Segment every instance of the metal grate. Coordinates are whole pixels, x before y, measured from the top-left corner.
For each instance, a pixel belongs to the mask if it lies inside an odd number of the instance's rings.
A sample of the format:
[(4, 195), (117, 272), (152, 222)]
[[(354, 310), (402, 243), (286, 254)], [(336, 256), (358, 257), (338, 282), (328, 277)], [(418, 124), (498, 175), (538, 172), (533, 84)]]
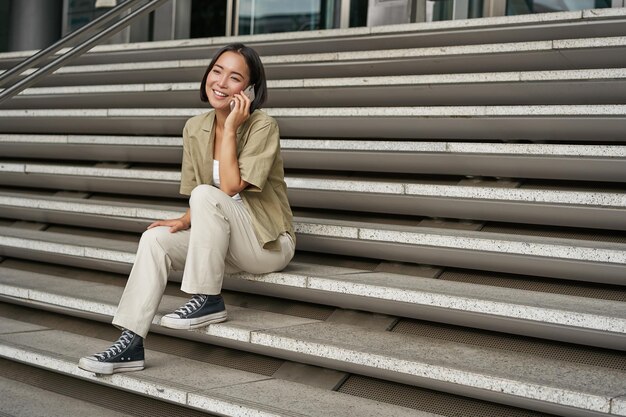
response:
[(454, 269), (446, 269), (438, 278), (444, 280), (476, 284), (517, 289), (582, 297), (626, 302), (626, 287), (615, 286), (604, 284), (589, 283), (585, 282), (552, 279), (519, 275), (478, 271)]
[(571, 229), (563, 227), (532, 225), (525, 225), (504, 223), (490, 222), (485, 225), (480, 231), (487, 232), (552, 238), (561, 238), (599, 242), (626, 243), (626, 233), (622, 231), (612, 231), (593, 229)]
[(0, 376), (52, 392), (91, 403), (98, 406), (125, 414), (141, 417), (202, 417), (213, 416), (211, 414), (160, 401), (109, 387), (44, 370), (4, 359), (0, 359)]
[[(269, 376), (273, 375), (285, 361), (270, 357), (221, 347), (204, 343), (191, 341), (152, 333), (147, 338), (145, 344), (147, 349), (153, 350), (207, 363)], [(106, 348), (107, 341), (114, 341), (119, 335), (119, 330), (109, 324), (95, 322), (54, 313), (41, 311), (11, 304), (0, 303), (0, 316), (69, 332), (99, 339), (103, 339), (103, 348)]]
[(372, 378), (356, 375), (351, 375), (338, 390), (338, 392), (364, 398), (450, 417), (480, 416), (499, 417), (546, 417), (550, 415), (489, 402), (422, 388)]
[(461, 343), (470, 345), (521, 353), (552, 359), (619, 370), (626, 370), (626, 356), (622, 352), (605, 349), (570, 344), (516, 335), (505, 334), (489, 331), (415, 320), (403, 319), (397, 323), (392, 332), (407, 334)]

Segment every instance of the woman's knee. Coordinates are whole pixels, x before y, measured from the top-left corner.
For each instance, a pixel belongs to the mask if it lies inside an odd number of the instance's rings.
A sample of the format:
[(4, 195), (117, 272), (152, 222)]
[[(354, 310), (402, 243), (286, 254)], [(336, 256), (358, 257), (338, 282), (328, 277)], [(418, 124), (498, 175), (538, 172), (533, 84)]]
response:
[(212, 186), (207, 184), (199, 185), (191, 191), (191, 195), (189, 198), (189, 205), (194, 206), (199, 204), (204, 205), (208, 203), (211, 206), (215, 207), (224, 196), (228, 197), (223, 191), (218, 188)]
[(140, 241), (140, 245), (146, 245), (151, 246), (156, 245), (163, 246), (167, 246), (166, 242), (172, 237), (168, 226), (157, 226), (147, 230), (143, 232)]

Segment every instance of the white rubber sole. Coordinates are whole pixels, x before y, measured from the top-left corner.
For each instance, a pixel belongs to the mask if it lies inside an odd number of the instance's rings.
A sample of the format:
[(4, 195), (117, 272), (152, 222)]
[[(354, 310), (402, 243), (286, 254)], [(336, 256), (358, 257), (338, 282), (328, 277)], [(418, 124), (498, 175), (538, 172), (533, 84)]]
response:
[(173, 313), (162, 317), (160, 323), (160, 325), (167, 328), (183, 330), (187, 330), (199, 328), (212, 324), (223, 322), (227, 320), (227, 313), (225, 309), (224, 311), (191, 319), (182, 319)]
[(97, 374), (108, 375), (115, 373), (136, 371), (143, 370), (145, 362), (144, 360), (121, 363), (113, 363), (101, 362), (94, 358), (88, 357), (84, 357), (79, 360), (78, 367), (86, 371), (93, 372)]

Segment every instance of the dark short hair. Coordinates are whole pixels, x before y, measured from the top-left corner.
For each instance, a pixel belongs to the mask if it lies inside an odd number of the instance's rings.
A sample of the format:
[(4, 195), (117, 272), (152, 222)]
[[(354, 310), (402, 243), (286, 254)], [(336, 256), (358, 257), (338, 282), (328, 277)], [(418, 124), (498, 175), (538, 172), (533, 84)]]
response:
[(255, 50), (240, 43), (233, 43), (225, 46), (216, 52), (205, 72), (200, 87), (200, 97), (203, 102), (208, 102), (205, 85), (209, 74), (216, 62), (223, 53), (228, 51), (240, 53), (245, 60), (249, 70), (250, 80), (250, 84), (254, 84), (255, 98), (251, 104), (250, 113), (257, 109), (261, 108), (267, 99), (267, 89), (265, 73), (263, 65), (259, 56)]

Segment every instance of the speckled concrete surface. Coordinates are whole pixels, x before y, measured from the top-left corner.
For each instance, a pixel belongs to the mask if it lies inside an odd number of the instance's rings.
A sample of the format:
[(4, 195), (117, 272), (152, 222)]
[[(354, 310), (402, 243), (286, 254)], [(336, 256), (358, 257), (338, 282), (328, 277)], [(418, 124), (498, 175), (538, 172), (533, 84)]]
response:
[(113, 168), (103, 168), (92, 166), (79, 166), (57, 165), (33, 164), (25, 164), (25, 173), (49, 174), (102, 177), (125, 178), (153, 180), (180, 181), (180, 170), (175, 170), (151, 169), (147, 170), (141, 169)]
[(283, 139), (280, 146), (284, 150), (329, 150), (387, 152), (467, 153), (515, 155), (578, 156), (598, 156), (612, 158), (626, 157), (626, 146), (585, 145), (535, 144), (456, 142), (436, 142), (406, 141), (366, 140), (298, 139)]
[(19, 321), (4, 317), (0, 322), (0, 334), (7, 334), (23, 332), (29, 332), (41, 330), (46, 330), (46, 327), (24, 322)]
[(257, 333), (253, 333), (252, 342), (294, 352), (325, 358), (456, 384), (567, 406), (607, 413), (609, 412), (611, 399), (626, 391), (626, 372), (579, 365), (561, 361), (532, 357), (520, 354), (401, 334), (371, 331), (345, 325), (321, 323)]
[[(0, 294), (7, 295), (66, 308), (112, 317), (115, 313), (124, 287), (114, 286), (52, 276), (7, 268), (0, 268), (2, 275), (0, 279)], [(196, 330), (196, 333), (249, 343), (251, 331), (265, 330), (320, 322), (316, 320), (246, 308), (228, 305), (227, 309), (229, 317), (228, 321)], [(158, 325), (162, 316), (173, 311), (185, 303), (188, 298), (164, 295), (153, 323)]]
[(264, 379), (264, 376), (217, 366), (172, 355), (151, 351), (145, 352), (148, 359), (145, 370), (137, 373), (117, 374), (106, 376), (98, 376), (78, 368), (77, 363), (80, 357), (98, 352), (109, 346), (110, 342), (59, 331), (40, 332), (5, 335), (0, 337), (0, 352), (2, 356), (22, 361), (56, 371), (142, 394), (186, 405), (187, 394), (197, 390), (199, 386), (206, 388), (225, 386)]
[[(312, 108), (270, 108), (265, 111), (271, 116), (279, 118), (298, 117), (325, 118), (350, 117), (445, 117), (539, 117), (552, 116), (556, 117), (573, 116), (601, 116), (608, 117), (617, 116), (621, 117), (626, 116), (626, 105), (512, 105), (510, 106), (472, 106), (400, 107), (346, 107), (328, 108), (324, 107)], [(208, 109), (200, 108), (159, 108), (155, 109), (145, 108), (121, 108), (117, 109), (89, 109), (79, 110), (73, 109), (45, 110), (0, 110), (0, 118), (75, 117), (97, 118), (102, 117), (122, 117), (126, 118), (143, 117), (166, 117), (170, 118), (189, 117), (204, 113)]]
[[(282, 411), (289, 411), (299, 416), (322, 417), (334, 416), (339, 417), (377, 417), (381, 416), (408, 417), (435, 417), (435, 415), (371, 400), (324, 390), (313, 390), (308, 386), (297, 383), (272, 379), (237, 385), (190, 394), (189, 402), (217, 412), (232, 409), (232, 402), (247, 402), (253, 410), (256, 408), (278, 413)], [(258, 416), (253, 412), (245, 413), (242, 409), (242, 415), (249, 416)], [(223, 399), (221, 403), (216, 403), (217, 398)]]
[[(425, 196), (500, 201), (518, 201), (534, 203), (566, 204), (621, 208), (626, 206), (626, 194), (586, 192), (582, 191), (539, 190), (491, 187), (443, 185), (429, 184), (410, 184), (394, 182), (289, 177), (284, 178), (289, 188), (308, 190), (341, 191), (355, 193), (372, 193), (415, 196)], [(179, 211), (165, 210), (155, 210), (110, 204), (95, 204), (91, 202), (68, 201), (0, 195), (0, 204), (4, 205), (95, 214), (148, 219), (181, 215)], [(28, 165), (24, 168), (26, 173), (47, 173), (63, 175), (103, 176), (101, 177), (177, 181), (180, 181), (180, 173), (154, 170), (139, 170), (87, 167)], [(0, 165), (0, 171), (11, 172), (20, 172), (17, 166), (5, 170)]]
[[(573, 145), (561, 144), (488, 143), (465, 142), (440, 142), (369, 140), (290, 139), (281, 139), (281, 148), (285, 150), (309, 149), (314, 150), (343, 150), (350, 151), (354, 150), (392, 152), (421, 152), (487, 154), (504, 155), (567, 156), (621, 158), (626, 157), (626, 146), (614, 145), (609, 146), (580, 144)], [(168, 146), (179, 147), (183, 145), (181, 137), (101, 136), (61, 135), (22, 135), (0, 134), (0, 142), (33, 143), (64, 143), (151, 146)]]
[(361, 272), (336, 276), (312, 275), (307, 276), (307, 288), (341, 294), (357, 295), (374, 299), (379, 299), (479, 313), (496, 316), (589, 329), (626, 334), (626, 303), (538, 292), (446, 281), (394, 274)]
[(524, 255), (554, 258), (573, 259), (596, 262), (602, 262), (614, 264), (626, 264), (626, 245), (620, 244), (597, 243), (595, 247), (574, 246), (575, 240), (540, 238), (532, 238), (524, 236), (516, 236), (493, 233), (479, 233), (466, 236), (456, 233), (445, 234), (438, 232), (432, 234), (425, 230), (423, 233), (415, 232), (408, 232), (360, 228), (359, 233), (359, 239), (419, 245), (424, 245), (465, 249), (469, 250), (519, 254)]
[[(416, 75), (396, 76), (361, 77), (305, 79), (268, 80), (269, 91), (276, 89), (329, 88), (389, 86), (448, 85), (484, 83), (509, 83), (533, 81), (572, 81), (584, 80), (587, 84), (599, 80), (619, 80), (626, 77), (626, 69), (620, 68), (607, 68), (607, 69), (548, 71), (506, 72)], [(113, 93), (118, 94), (126, 93), (178, 91), (183, 92), (197, 92), (197, 83), (185, 82), (175, 83), (96, 85), (67, 86), (57, 87), (42, 87), (28, 88), (19, 94), (25, 96), (97, 94)], [(552, 87), (547, 84), (546, 88)]]
[(65, 395), (59, 394), (14, 380), (0, 377), (0, 410), (0, 414), (7, 416), (22, 417), (33, 416), (57, 417), (78, 416), (101, 417), (118, 417), (131, 416), (131, 414), (122, 413)]
[(615, 415), (622, 416), (626, 416), (626, 395), (624, 395), (619, 397), (612, 400), (611, 409), (611, 413)]
[[(576, 39), (521, 42), (435, 47), (410, 48), (391, 50), (363, 51), (353, 51), (349, 52), (276, 55), (262, 56), (262, 62), (266, 65), (285, 65), (297, 63), (316, 62), (333, 62), (363, 60), (373, 60), (407, 58), (417, 58), (466, 55), (531, 52), (549, 52), (553, 50), (566, 49), (612, 47), (626, 46), (626, 38), (618, 37), (611, 38)], [(65, 67), (57, 70), (57, 74), (88, 73), (104, 73), (114, 71), (139, 71), (149, 69), (203, 68), (210, 62), (206, 59), (200, 60), (181, 60), (93, 65), (73, 66)]]
[(333, 415), (344, 416), (362, 415), (367, 416), (383, 415), (429, 417), (437, 416), (399, 407), (294, 383), (275, 380), (262, 375), (218, 366), (152, 351), (146, 351), (146, 369), (140, 372), (115, 374), (110, 376), (97, 376), (76, 367), (78, 358), (102, 350), (108, 342), (60, 331), (45, 331), (38, 334), (29, 332), (0, 336), (0, 355), (54, 371), (156, 398), (212, 412), (227, 413), (234, 416), (281, 416), (297, 414), (314, 417), (326, 415), (331, 410)]

